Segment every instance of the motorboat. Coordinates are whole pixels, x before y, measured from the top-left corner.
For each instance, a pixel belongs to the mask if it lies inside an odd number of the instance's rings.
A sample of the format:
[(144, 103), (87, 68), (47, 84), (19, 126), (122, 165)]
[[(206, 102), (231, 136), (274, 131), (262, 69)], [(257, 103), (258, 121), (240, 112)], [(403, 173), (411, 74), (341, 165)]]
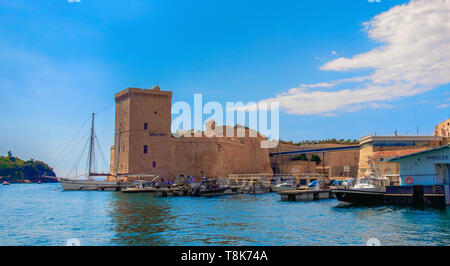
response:
[(348, 203), (370, 205), (383, 204), (385, 201), (386, 186), (390, 186), (390, 181), (386, 178), (380, 177), (369, 171), (365, 175), (364, 177), (356, 179), (354, 184), (347, 188), (341, 188), (332, 190), (336, 197), (339, 201)]
[(274, 191), (278, 193), (279, 192), (289, 190), (295, 190), (297, 187), (296, 181), (293, 179), (286, 179), (288, 180), (281, 181), (276, 185), (273, 188)]
[(220, 185), (217, 181), (217, 180), (206, 178), (208, 177), (203, 177), (200, 181), (200, 183), (196, 185), (193, 186), (191, 190), (191, 194), (194, 196), (204, 196), (208, 197), (226, 195), (237, 194), (237, 190), (232, 187), (230, 187), (226, 185)]
[(143, 180), (137, 180), (130, 186), (122, 190), (123, 193), (143, 193), (154, 192), (156, 187), (154, 182)]
[(247, 194), (262, 194), (270, 192), (270, 188), (267, 186), (262, 182), (252, 182), (246, 184), (241, 188), (241, 192)]

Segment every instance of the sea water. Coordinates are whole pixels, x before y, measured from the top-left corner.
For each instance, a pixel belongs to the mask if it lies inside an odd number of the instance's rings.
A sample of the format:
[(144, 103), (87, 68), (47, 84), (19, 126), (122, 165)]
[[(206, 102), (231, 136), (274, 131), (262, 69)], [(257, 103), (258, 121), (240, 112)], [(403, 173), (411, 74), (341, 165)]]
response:
[(374, 207), (357, 207), (341, 203), (334, 199), (308, 202), (280, 202), (280, 195), (274, 193), (258, 195), (240, 194), (210, 198), (198, 197), (177, 197), (159, 198), (150, 193), (136, 194), (128, 194), (117, 192), (77, 191), (73, 192), (62, 191), (59, 183), (53, 184), (12, 184), (8, 186), (0, 186), (0, 245), (65, 245), (69, 239), (76, 239), (82, 245), (334, 245), (365, 245), (369, 239), (378, 239), (381, 245), (450, 245), (450, 208), (427, 208), (382, 206)]

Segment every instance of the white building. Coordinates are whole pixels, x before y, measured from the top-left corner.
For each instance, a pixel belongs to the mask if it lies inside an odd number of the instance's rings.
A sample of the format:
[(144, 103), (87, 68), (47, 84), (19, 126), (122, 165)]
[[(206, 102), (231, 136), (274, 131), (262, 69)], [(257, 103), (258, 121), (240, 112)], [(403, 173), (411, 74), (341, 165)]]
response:
[(445, 190), (446, 203), (450, 205), (450, 192), (449, 188), (450, 180), (450, 144), (430, 149), (393, 158), (387, 161), (394, 162), (398, 162), (400, 166), (400, 172), (401, 186), (422, 186), (443, 185)]

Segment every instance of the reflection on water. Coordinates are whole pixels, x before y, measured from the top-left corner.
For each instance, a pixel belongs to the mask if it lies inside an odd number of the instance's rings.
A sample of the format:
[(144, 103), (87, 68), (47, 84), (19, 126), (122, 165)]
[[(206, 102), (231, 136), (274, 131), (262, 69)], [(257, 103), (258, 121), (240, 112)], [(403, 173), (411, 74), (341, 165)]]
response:
[(0, 245), (64, 245), (68, 238), (78, 238), (82, 245), (365, 245), (369, 238), (378, 238), (382, 245), (450, 245), (450, 207), (440, 209), (426, 208), (385, 206), (367, 207), (344, 205), (333, 199), (309, 202), (281, 202), (279, 195), (274, 193), (261, 195), (234, 195), (211, 198), (191, 197), (156, 198), (150, 194), (128, 194), (113, 192), (92, 192), (88, 191), (66, 192), (58, 190), (59, 184), (14, 184), (10, 186), (0, 186)]
[[(355, 218), (365, 224), (358, 229), (366, 239), (373, 237), (384, 240), (384, 245), (450, 245), (450, 208), (444, 207), (405, 206), (387, 206), (367, 207), (350, 205), (341, 203), (333, 207), (333, 211), (342, 212), (355, 215)], [(363, 233), (361, 227), (365, 229)]]
[(149, 194), (134, 194), (114, 193), (112, 199), (109, 210), (114, 226), (112, 230), (116, 231), (117, 237), (111, 240), (113, 244), (122, 245), (134, 245), (146, 243), (144, 245), (168, 245), (163, 236), (167, 232), (171, 231), (170, 224), (171, 217), (170, 206), (161, 201)]

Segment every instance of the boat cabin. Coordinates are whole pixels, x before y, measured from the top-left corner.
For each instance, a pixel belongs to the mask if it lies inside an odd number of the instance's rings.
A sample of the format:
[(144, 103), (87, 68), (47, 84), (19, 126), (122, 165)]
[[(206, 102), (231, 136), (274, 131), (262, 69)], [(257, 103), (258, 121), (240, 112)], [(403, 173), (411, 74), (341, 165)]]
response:
[(354, 185), (356, 186), (367, 187), (385, 187), (390, 185), (390, 180), (386, 178), (377, 178), (369, 177), (365, 177), (355, 180), (358, 182)]
[(216, 180), (212, 179), (208, 179), (207, 177), (203, 177), (200, 181), (201, 187), (206, 189), (210, 189), (219, 188), (220, 186), (218, 182)]

